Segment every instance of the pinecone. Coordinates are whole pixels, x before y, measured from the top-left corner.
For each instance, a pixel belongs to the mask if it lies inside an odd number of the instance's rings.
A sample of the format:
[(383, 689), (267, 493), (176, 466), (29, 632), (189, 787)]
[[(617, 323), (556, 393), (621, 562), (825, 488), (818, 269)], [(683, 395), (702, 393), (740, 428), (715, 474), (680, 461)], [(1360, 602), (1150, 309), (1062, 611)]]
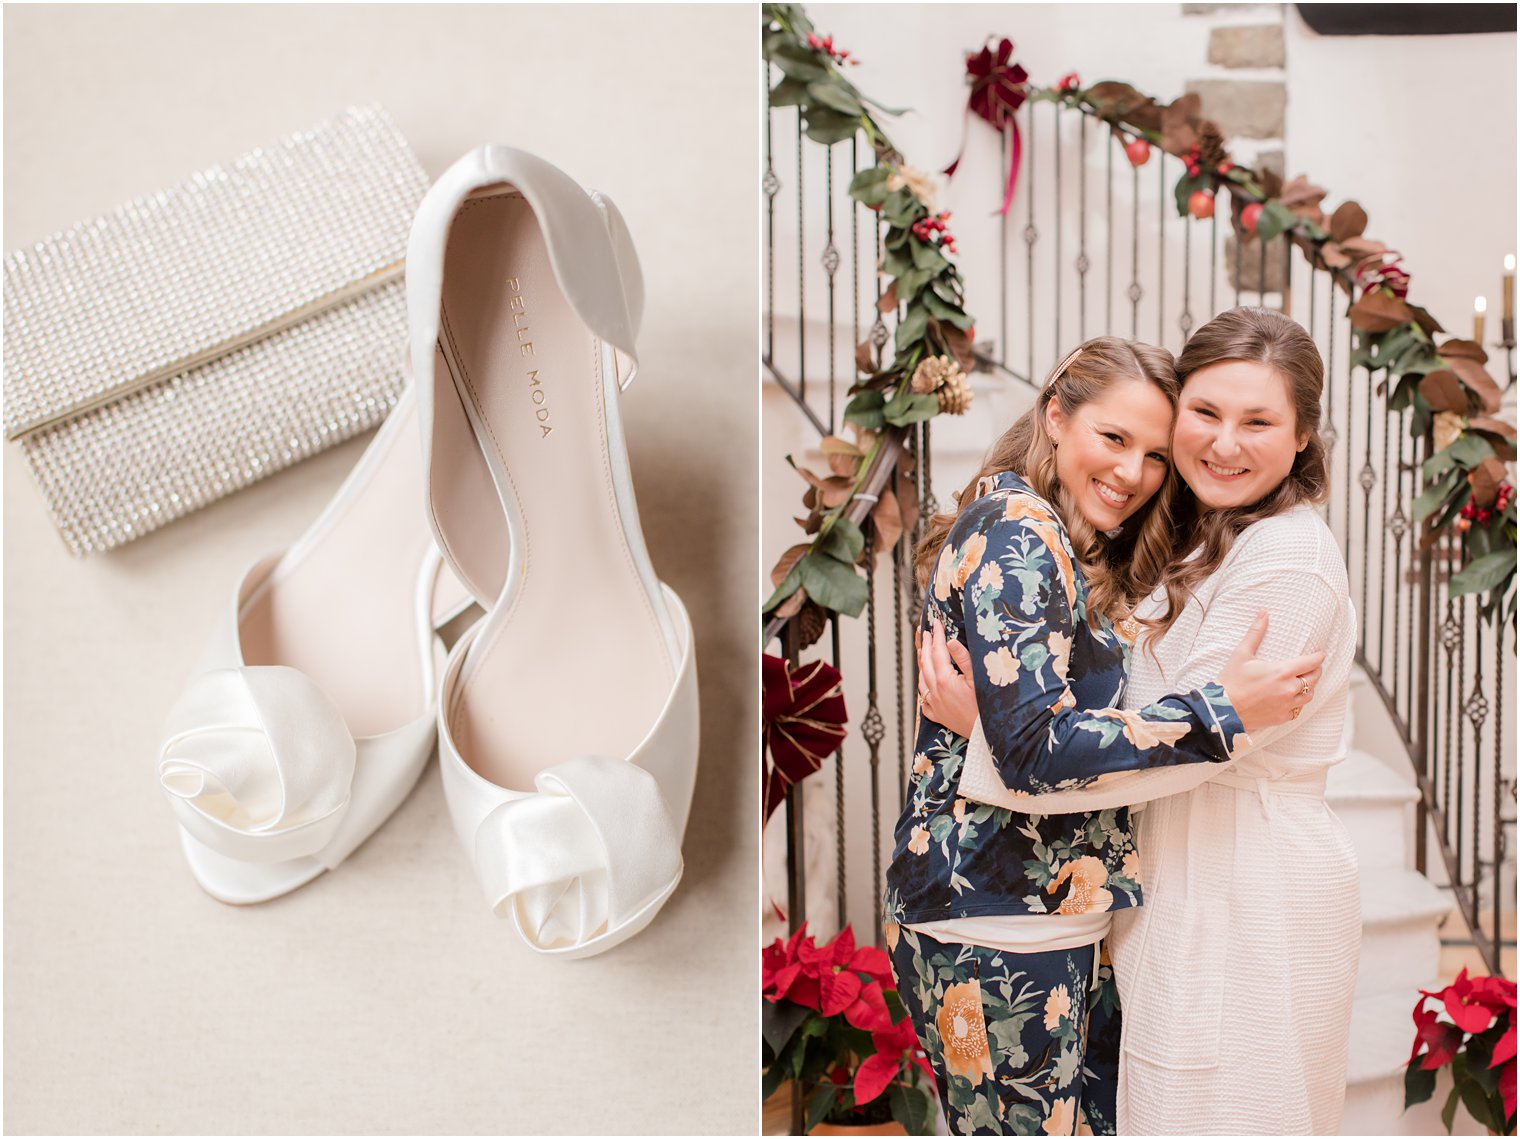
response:
[(915, 393), (926, 394), (940, 389), (959, 368), (957, 363), (948, 356), (925, 357), (916, 369), (911, 380), (911, 388)]
[(970, 407), (973, 396), (969, 381), (965, 375), (957, 368), (938, 390), (940, 412), (957, 415), (962, 414)]
[(1225, 138), (1216, 123), (1206, 120), (1199, 124), (1198, 130), (1199, 162), (1202, 170), (1211, 174), (1217, 171), (1220, 165), (1229, 159)]
[(801, 648), (807, 648), (819, 640), (828, 627), (828, 619), (823, 609), (816, 602), (808, 599), (796, 618)]

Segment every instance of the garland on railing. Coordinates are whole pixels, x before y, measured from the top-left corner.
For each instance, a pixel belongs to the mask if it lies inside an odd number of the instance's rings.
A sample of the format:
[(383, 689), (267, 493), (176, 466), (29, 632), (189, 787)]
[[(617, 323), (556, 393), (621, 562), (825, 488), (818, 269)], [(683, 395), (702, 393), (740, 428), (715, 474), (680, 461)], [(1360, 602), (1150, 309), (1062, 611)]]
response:
[(973, 366), (974, 319), (965, 311), (963, 282), (949, 255), (956, 251), (947, 213), (934, 213), (932, 179), (905, 163), (869, 108), (896, 115), (861, 93), (838, 69), (851, 55), (816, 32), (799, 4), (762, 5), (763, 57), (783, 74), (769, 96), (770, 106), (798, 106), (808, 137), (827, 146), (864, 134), (875, 155), (875, 165), (854, 175), (848, 192), (854, 200), (879, 213), (886, 224), (879, 274), (887, 280), (878, 309), (899, 314), (890, 362), (871, 337), (857, 347), (856, 365), (863, 378), (854, 384), (842, 418), (854, 428), (855, 441), (830, 435), (821, 444), (831, 469), (827, 477), (797, 468), (809, 485), (803, 501), (809, 514), (798, 521), (812, 538), (785, 551), (772, 574), (775, 589), (762, 610), (781, 618), (798, 617), (807, 644), (821, 634), (827, 610), (856, 617), (866, 605), (869, 586), (856, 567), (895, 544), (916, 522), (917, 502), (910, 478), (911, 456), (904, 452), (870, 512), (873, 537), (869, 550), (861, 524), (848, 516), (889, 440), (939, 413), (962, 414), (972, 399), (966, 374)]
[(1489, 359), (1479, 343), (1455, 337), (1436, 343), (1443, 328), (1427, 310), (1408, 301), (1409, 276), (1395, 251), (1365, 235), (1368, 215), (1355, 201), (1344, 202), (1328, 217), (1320, 205), (1327, 192), (1300, 175), (1286, 183), (1270, 171), (1257, 171), (1233, 162), (1219, 126), (1201, 115), (1199, 95), (1191, 92), (1165, 106), (1123, 82), (1104, 81), (1082, 89), (1073, 73), (1053, 87), (1033, 90), (1029, 100), (1054, 102), (1107, 122), (1133, 166), (1145, 165), (1153, 145), (1183, 160), (1187, 169), (1173, 187), (1178, 213), (1204, 219), (1213, 216), (1217, 191), (1229, 189), (1233, 224), (1241, 241), (1268, 241), (1282, 234), (1300, 249), (1315, 268), (1326, 270), (1353, 301), (1348, 310), (1356, 341), (1350, 364), (1383, 373), (1379, 393), (1387, 391), (1390, 410), (1412, 409), (1410, 432), (1416, 439), (1431, 435), (1433, 451), (1424, 463), (1425, 490), (1414, 503), (1414, 524), (1433, 518), (1420, 541), (1427, 548), (1449, 533), (1448, 542), (1462, 549), (1464, 567), (1449, 580), (1450, 595), (1489, 592), (1482, 613), (1516, 620), (1516, 504), (1504, 462), (1515, 459), (1516, 428), (1495, 418), (1502, 392), (1483, 366)]

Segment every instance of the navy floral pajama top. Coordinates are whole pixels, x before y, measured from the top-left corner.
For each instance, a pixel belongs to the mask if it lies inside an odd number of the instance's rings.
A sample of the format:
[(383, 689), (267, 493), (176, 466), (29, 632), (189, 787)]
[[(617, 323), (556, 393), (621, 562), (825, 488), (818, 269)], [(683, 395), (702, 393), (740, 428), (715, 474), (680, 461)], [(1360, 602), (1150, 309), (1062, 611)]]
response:
[[(1005, 785), (1044, 791), (1087, 785), (1107, 773), (1183, 763), (1228, 761), (1242, 724), (1219, 684), (1164, 698), (1138, 711), (1121, 711), (1131, 647), (1104, 618), (1095, 629), (1086, 620), (1086, 585), (1055, 510), (1016, 475), (1006, 471), (956, 518), (925, 599), (922, 629), (936, 617), (969, 648), (981, 721)], [(903, 924), (993, 914), (1093, 913), (1141, 905), (1139, 868), (1126, 807), (1071, 815), (1025, 815), (958, 796), (967, 739), (919, 714), (910, 794), (896, 826), (893, 858), (887, 872), (886, 918)]]

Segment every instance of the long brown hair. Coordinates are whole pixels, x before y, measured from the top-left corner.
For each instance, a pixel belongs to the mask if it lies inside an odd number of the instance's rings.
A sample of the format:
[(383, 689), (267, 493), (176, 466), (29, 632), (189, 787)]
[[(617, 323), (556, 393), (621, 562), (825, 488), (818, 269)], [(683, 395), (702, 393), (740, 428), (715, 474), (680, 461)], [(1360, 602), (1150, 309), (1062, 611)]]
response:
[(1125, 523), (1121, 535), (1111, 541), (1086, 520), (1056, 476), (1055, 449), (1047, 436), (1045, 407), (1054, 399), (1067, 418), (1122, 379), (1135, 379), (1155, 384), (1175, 411), (1180, 393), (1172, 354), (1164, 349), (1107, 335), (1087, 341), (1059, 363), (1046, 380), (1034, 405), (993, 444), (981, 467), (957, 498), (956, 510), (932, 516), (914, 558), (919, 586), (925, 587), (958, 513), (974, 502), (980, 480), (1012, 470), (1053, 507), (1066, 528), (1088, 588), (1087, 617), (1095, 625), (1100, 615), (1122, 620), (1158, 583), (1172, 553), (1168, 505), (1176, 484), (1170, 470), (1159, 492)]
[[(1266, 364), (1285, 382), (1295, 416), (1294, 435), (1308, 434), (1307, 444), (1295, 456), (1290, 472), (1271, 493), (1251, 505), (1219, 510), (1204, 509), (1190, 490), (1179, 490), (1173, 506), (1175, 521), (1175, 556), (1161, 579), (1167, 595), (1167, 610), (1150, 627), (1162, 631), (1178, 617), (1195, 587), (1220, 567), (1240, 533), (1254, 523), (1285, 512), (1300, 503), (1321, 503), (1328, 497), (1329, 479), (1325, 447), (1319, 433), (1324, 364), (1314, 340), (1302, 326), (1281, 313), (1265, 309), (1238, 307), (1219, 314), (1194, 333), (1177, 361), (1177, 373), (1184, 387), (1189, 376), (1206, 367), (1229, 360)], [(1185, 556), (1197, 548), (1199, 556), (1189, 559)]]

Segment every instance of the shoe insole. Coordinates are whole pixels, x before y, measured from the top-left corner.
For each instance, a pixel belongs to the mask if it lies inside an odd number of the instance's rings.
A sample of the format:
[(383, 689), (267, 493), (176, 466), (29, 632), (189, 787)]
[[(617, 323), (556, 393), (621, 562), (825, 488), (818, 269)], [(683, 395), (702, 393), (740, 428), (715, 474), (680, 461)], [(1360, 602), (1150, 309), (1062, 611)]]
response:
[(403, 727), (423, 715), (428, 701), (420, 639), (431, 632), (421, 628), (418, 610), (419, 575), (432, 541), (423, 510), (421, 452), (414, 404), (403, 411), (400, 423), (388, 421), (383, 431), (396, 433), (377, 465), (354, 474), (364, 481), (336, 516), (324, 516), (242, 608), (240, 629), (245, 662), (250, 665), (285, 665), (302, 671), (335, 703), (354, 737), (374, 736)]
[[(521, 520), (521, 583), (509, 602), (493, 610), (473, 647), (447, 722), (460, 754), (477, 773), (504, 788), (531, 791), (536, 772), (579, 755), (626, 757), (652, 728), (670, 693), (675, 674), (661, 626), (628, 541), (614, 491), (603, 385), (616, 384), (611, 353), (582, 323), (559, 288), (535, 214), (521, 194), (506, 192), (468, 200), (454, 220), (446, 249), (440, 343), (504, 497), (509, 497)], [(482, 526), (504, 507), (498, 502), (480, 502)]]

